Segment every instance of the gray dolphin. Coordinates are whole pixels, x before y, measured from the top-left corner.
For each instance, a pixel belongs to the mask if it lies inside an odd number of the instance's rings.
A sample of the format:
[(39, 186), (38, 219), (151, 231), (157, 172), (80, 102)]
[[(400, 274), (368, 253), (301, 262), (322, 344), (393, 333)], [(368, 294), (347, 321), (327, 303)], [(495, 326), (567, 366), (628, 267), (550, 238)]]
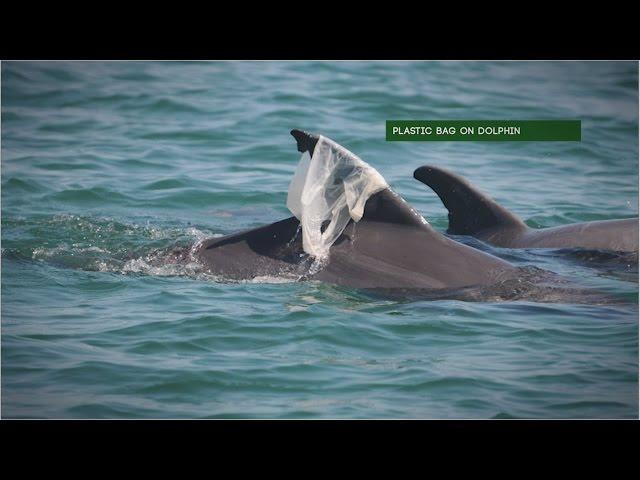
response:
[(444, 169), (433, 166), (423, 166), (414, 171), (414, 177), (434, 190), (448, 210), (449, 225), (446, 233), (472, 236), (495, 246), (511, 248), (576, 248), (594, 250), (606, 250), (618, 252), (635, 252), (637, 262), (638, 242), (638, 218), (586, 222), (541, 229), (531, 229), (521, 219), (480, 191), (464, 178)]
[[(382, 289), (388, 288), (437, 290), (489, 285), (517, 276), (518, 269), (506, 261), (448, 238), (434, 229), (396, 193), (387, 188), (372, 195), (366, 202), (363, 217), (357, 222), (351, 220), (331, 248), (328, 262), (316, 273), (308, 273), (313, 261), (303, 250), (299, 220), (294, 217), (225, 237), (208, 239), (195, 246), (189, 254), (196, 259), (212, 274), (235, 280), (245, 280), (257, 277), (290, 274), (348, 287)], [(299, 130), (292, 130), (299, 151), (312, 153), (319, 137)]]

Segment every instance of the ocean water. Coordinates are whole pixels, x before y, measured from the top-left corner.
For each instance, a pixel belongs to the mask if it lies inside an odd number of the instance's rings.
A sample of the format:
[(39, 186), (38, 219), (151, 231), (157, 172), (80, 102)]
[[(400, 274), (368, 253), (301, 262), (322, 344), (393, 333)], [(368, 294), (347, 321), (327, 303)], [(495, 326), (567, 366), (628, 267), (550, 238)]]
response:
[[(638, 62), (1, 62), (2, 162), (1, 414), (5, 418), (638, 418), (638, 263), (545, 250), (496, 249), (467, 238), (458, 239), (518, 264), (553, 271), (614, 298), (614, 302), (481, 301), (394, 299), (319, 283), (266, 278), (240, 283), (218, 282), (187, 266), (153, 264), (154, 254), (162, 249), (269, 223), (290, 216), (285, 206), (287, 187), (300, 156), (288, 131), (296, 127), (329, 136), (377, 168), (391, 185), (437, 229), (446, 230), (447, 213), (435, 193), (412, 178), (413, 169), (429, 163), (459, 172), (536, 228), (582, 221), (638, 216)], [(385, 119), (582, 119), (583, 142), (385, 142)]]

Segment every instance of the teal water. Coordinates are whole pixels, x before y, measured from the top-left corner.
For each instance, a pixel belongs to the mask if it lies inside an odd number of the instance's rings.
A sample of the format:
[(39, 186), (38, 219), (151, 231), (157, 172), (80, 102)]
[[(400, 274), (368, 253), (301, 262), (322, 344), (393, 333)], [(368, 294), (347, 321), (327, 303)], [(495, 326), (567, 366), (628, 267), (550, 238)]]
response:
[[(256, 418), (638, 418), (638, 264), (580, 258), (551, 251), (504, 250), (460, 239), (516, 263), (554, 271), (618, 299), (612, 304), (528, 301), (486, 302), (395, 300), (319, 283), (279, 283), (277, 278), (241, 283), (219, 283), (185, 267), (152, 264), (156, 250), (257, 226), (290, 216), (285, 206), (287, 187), (300, 156), (288, 130), (300, 128), (330, 136), (379, 170), (393, 188), (440, 230), (447, 228), (446, 211), (435, 194), (411, 177), (414, 169), (429, 162), (461, 173), (532, 226), (555, 226), (577, 221), (638, 216), (638, 64), (632, 62), (2, 62), (2, 416), (6, 418)], [(425, 142), (385, 142), (385, 119), (582, 119), (583, 142)]]

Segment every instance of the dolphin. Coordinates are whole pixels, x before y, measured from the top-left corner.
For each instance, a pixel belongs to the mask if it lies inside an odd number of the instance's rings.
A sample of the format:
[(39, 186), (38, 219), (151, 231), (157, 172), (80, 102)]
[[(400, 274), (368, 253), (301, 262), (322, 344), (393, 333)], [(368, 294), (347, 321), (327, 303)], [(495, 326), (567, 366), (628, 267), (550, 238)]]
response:
[[(504, 260), (460, 243), (438, 232), (397, 194), (389, 188), (385, 188), (370, 196), (364, 206), (364, 213), (358, 222), (351, 219), (330, 249), (329, 257), (321, 267), (314, 269), (314, 258), (304, 252), (300, 221), (294, 216), (263, 226), (223, 237), (207, 239), (194, 246), (190, 252), (191, 257), (204, 266), (208, 273), (232, 280), (250, 280), (256, 277), (290, 275), (300, 279), (317, 280), (341, 286), (368, 289), (401, 289), (446, 290), (490, 285), (518, 276), (518, 268)], [(319, 136), (298, 130), (292, 130), (291, 134), (297, 142), (298, 152), (308, 152), (312, 158)]]
[(551, 228), (535, 229), (529, 227), (517, 216), (480, 191), (464, 178), (442, 168), (427, 165), (414, 170), (414, 177), (434, 190), (447, 208), (449, 221), (447, 234), (472, 236), (492, 245), (509, 248), (544, 248), (602, 250), (625, 253), (634, 253), (637, 262), (638, 242), (638, 218), (633, 218), (576, 223)]

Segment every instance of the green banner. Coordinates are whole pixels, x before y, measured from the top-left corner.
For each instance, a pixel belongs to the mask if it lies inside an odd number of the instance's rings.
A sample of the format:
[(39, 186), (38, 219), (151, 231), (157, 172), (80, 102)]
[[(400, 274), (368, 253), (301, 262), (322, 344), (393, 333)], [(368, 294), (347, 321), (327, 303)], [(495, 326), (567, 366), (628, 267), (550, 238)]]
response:
[(581, 120), (576, 120), (386, 120), (386, 141), (392, 141), (581, 141)]

